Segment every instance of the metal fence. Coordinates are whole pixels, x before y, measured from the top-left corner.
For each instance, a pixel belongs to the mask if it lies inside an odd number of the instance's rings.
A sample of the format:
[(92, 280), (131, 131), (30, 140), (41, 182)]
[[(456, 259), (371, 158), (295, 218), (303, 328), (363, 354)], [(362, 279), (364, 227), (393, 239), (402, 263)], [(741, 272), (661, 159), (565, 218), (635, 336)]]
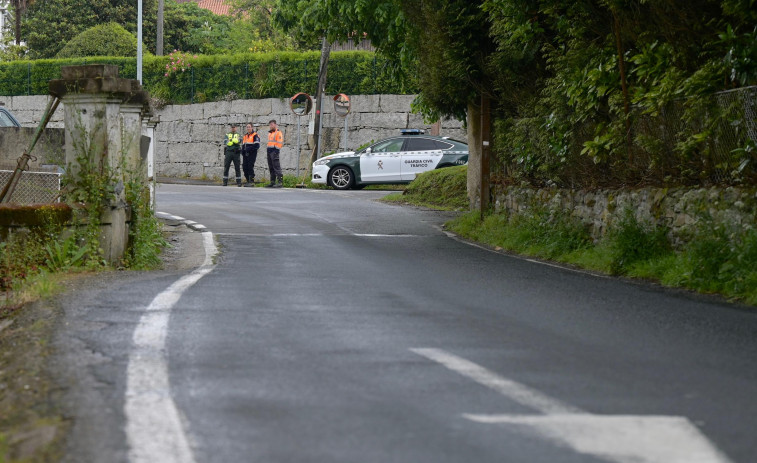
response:
[[(207, 62), (202, 60), (183, 72), (166, 74), (166, 61), (155, 59), (147, 61), (143, 70), (144, 87), (153, 95), (172, 103), (191, 103), (239, 98), (287, 98), (301, 91), (313, 93), (317, 84), (319, 59), (274, 59), (243, 62), (219, 61)], [(329, 63), (327, 93), (368, 94), (412, 94), (417, 92), (412, 83), (397, 79), (387, 61), (370, 54), (358, 55), (348, 53), (333, 55)], [(12, 96), (23, 95), (47, 95), (49, 80), (59, 78), (62, 65), (110, 64), (118, 66), (120, 77), (136, 78), (136, 60), (128, 58), (88, 58), (79, 60), (47, 60), (5, 63), (0, 63), (0, 95)]]
[(674, 102), (655, 115), (643, 115), (637, 118), (633, 130), (636, 139), (635, 162), (638, 167), (647, 169), (646, 176), (658, 180), (653, 183), (665, 183), (672, 178), (677, 183), (742, 184), (757, 173), (757, 153), (751, 153), (746, 149), (748, 144), (757, 145), (757, 87), (747, 87), (718, 93), (711, 97), (696, 101)]
[[(36, 204), (46, 204), (60, 201), (61, 182), (62, 174), (58, 172), (52, 172), (26, 171), (22, 173), (16, 188), (9, 202), (13, 204), (27, 205)], [(0, 170), (0, 188), (4, 187), (10, 180), (13, 174), (13, 170)]]

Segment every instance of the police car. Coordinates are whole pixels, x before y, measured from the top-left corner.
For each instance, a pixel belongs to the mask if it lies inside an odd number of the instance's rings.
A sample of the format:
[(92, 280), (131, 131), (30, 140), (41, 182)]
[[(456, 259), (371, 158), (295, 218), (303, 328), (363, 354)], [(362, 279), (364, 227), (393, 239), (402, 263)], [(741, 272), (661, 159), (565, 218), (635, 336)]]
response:
[(338, 190), (357, 189), (374, 184), (399, 184), (412, 182), (419, 173), (435, 169), (468, 164), (468, 145), (445, 137), (429, 136), (420, 130), (402, 130), (400, 136), (386, 139), (373, 144), (357, 152), (346, 152), (338, 153), (318, 159), (312, 166), (312, 182), (318, 184), (326, 184)]

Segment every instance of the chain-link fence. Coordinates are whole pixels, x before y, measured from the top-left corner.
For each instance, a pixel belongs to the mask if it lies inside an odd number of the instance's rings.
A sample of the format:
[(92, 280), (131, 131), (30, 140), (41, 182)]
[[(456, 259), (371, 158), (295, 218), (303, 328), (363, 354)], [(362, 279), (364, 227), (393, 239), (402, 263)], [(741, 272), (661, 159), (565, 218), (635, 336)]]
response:
[(757, 174), (757, 154), (750, 147), (757, 147), (757, 86), (716, 93), (710, 98), (670, 103), (657, 114), (643, 114), (636, 119), (632, 132), (635, 141), (633, 167), (654, 183), (685, 183), (732, 184), (741, 183)]
[[(15, 204), (27, 205), (34, 204), (45, 204), (59, 201), (61, 186), (61, 180), (62, 174), (58, 172), (23, 171), (15, 190), (10, 198), (10, 203)], [(0, 170), (0, 190), (10, 181), (13, 174), (13, 170)]]

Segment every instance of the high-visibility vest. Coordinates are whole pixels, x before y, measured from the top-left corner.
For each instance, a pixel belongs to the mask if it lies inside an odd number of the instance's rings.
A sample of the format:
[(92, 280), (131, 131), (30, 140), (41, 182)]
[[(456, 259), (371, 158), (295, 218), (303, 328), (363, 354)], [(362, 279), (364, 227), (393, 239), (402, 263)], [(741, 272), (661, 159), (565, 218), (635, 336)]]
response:
[(243, 142), (245, 144), (254, 144), (259, 143), (259, 137), (257, 133), (258, 132), (252, 132), (254, 133), (244, 135)]
[(274, 148), (281, 149), (283, 146), (283, 133), (279, 130), (268, 133), (268, 148)]
[(226, 136), (226, 146), (231, 147), (235, 145), (239, 145), (240, 141), (238, 133), (227, 133)]

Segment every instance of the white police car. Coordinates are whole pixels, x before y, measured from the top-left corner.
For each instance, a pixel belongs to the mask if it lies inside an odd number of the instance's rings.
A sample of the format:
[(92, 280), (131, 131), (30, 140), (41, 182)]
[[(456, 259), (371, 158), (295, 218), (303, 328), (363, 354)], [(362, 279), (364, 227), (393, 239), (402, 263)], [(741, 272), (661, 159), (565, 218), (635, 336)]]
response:
[(346, 152), (338, 153), (318, 159), (312, 166), (312, 182), (318, 184), (326, 184), (338, 190), (357, 189), (373, 184), (394, 184), (409, 183), (420, 173), (435, 169), (468, 164), (468, 145), (448, 138), (424, 135), (423, 130), (401, 130), (401, 135), (377, 142), (357, 152)]

